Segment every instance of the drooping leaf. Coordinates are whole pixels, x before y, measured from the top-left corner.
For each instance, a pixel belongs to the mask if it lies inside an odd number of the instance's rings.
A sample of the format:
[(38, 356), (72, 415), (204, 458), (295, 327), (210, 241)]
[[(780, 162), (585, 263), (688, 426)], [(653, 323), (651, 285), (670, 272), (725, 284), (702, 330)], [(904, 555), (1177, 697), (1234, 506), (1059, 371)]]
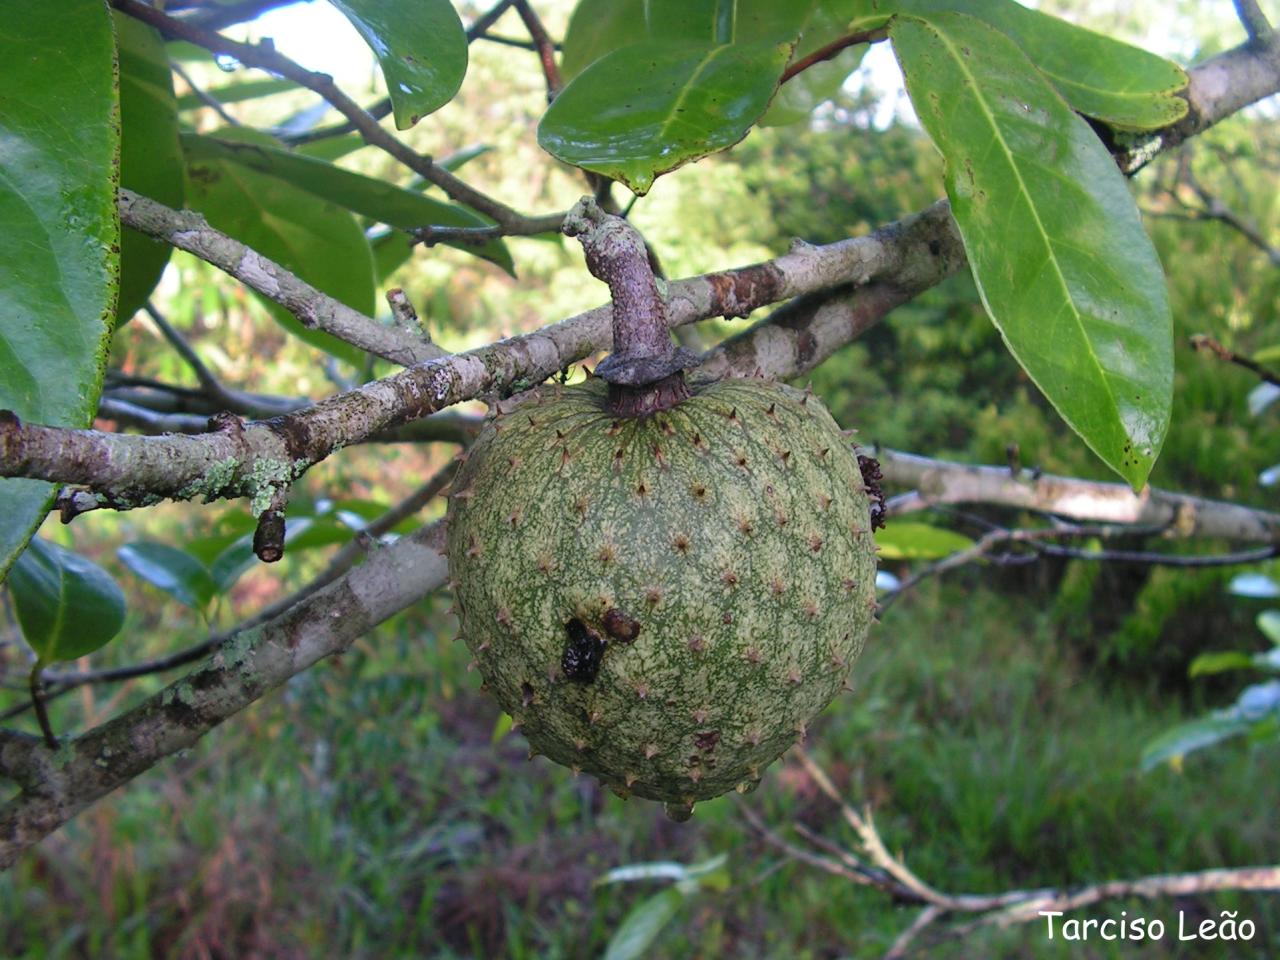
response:
[[(0, 407), (33, 422), (76, 427), (88, 426), (96, 409), (118, 291), (119, 220), (116, 211), (116, 166), (119, 150), (114, 41), (109, 11), (104, 3), (79, 0), (53, 0), (6, 18), (0, 34), (0, 62), (10, 65), (0, 104), (0, 332)], [(50, 483), (23, 479), (0, 479), (0, 581), (45, 514), (54, 489)]]
[(217, 594), (218, 587), (208, 569), (201, 560), (184, 550), (166, 544), (146, 541), (136, 541), (119, 547), (117, 557), (131, 572), (189, 607), (198, 611), (205, 609)]
[(378, 58), (392, 102), (397, 129), (406, 129), (451, 100), (461, 85), (468, 64), (468, 48), (464, 28), (450, 0), (330, 0), (350, 21)]
[[(193, 162), (229, 162), (282, 181), (322, 199), (338, 204), (355, 213), (403, 230), (430, 225), (464, 227), (483, 227), (493, 222), (463, 207), (442, 202), (412, 190), (356, 173), (320, 159), (260, 143), (247, 143), (184, 133), (181, 141), (188, 157)], [(509, 273), (515, 272), (511, 256), (501, 240), (493, 240), (480, 247), (459, 243), (454, 246), (495, 263)]]
[(537, 134), (541, 146), (560, 160), (620, 181), (640, 195), (648, 191), (657, 175), (737, 143), (766, 109), (790, 54), (792, 43), (763, 42), (712, 46), (676, 46), (663, 41), (648, 41), (619, 49), (592, 64), (561, 92), (543, 117)]
[[(376, 305), (372, 255), (366, 238), (351, 212), (334, 203), (321, 200), (286, 181), (225, 160), (187, 158), (188, 205), (202, 213), (212, 225), (285, 267), (307, 282), (358, 311), (371, 315)], [(273, 317), (291, 334), (353, 364), (360, 363), (364, 353), (331, 335), (305, 327), (279, 305), (263, 300)], [(248, 137), (249, 131), (226, 131), (226, 136)]]
[(642, 901), (625, 916), (611, 938), (604, 954), (604, 960), (631, 960), (652, 955), (651, 947), (663, 930), (677, 914), (685, 899), (681, 891), (674, 887), (669, 887)]
[(1009, 0), (859, 0), (861, 11), (851, 22), (857, 29), (880, 24), (893, 14), (928, 16), (945, 11), (959, 12), (983, 21), (1011, 38), (1074, 109), (1119, 129), (1137, 131), (1157, 129), (1174, 123), (1186, 114), (1188, 102), (1177, 94), (1187, 86), (1188, 76), (1177, 64), (1118, 40), (1094, 32)]
[(36, 536), (14, 565), (9, 578), (10, 597), (25, 639), (35, 652), (41, 664), (77, 658), (98, 649), (118, 633), (123, 623), (126, 606), (123, 593), (108, 573), (86, 558)]
[(1108, 465), (1137, 488), (1143, 486), (1168, 428), (1173, 372), (1171, 321), (1162, 271), (1123, 177), (1089, 126), (1069, 108), (1012, 41), (980, 20), (954, 13), (938, 13), (927, 19), (900, 16), (891, 23), (891, 37), (919, 117), (946, 160), (946, 189), (983, 302), (1012, 353), (1063, 418)]
[(1179, 725), (1152, 740), (1143, 750), (1140, 763), (1143, 770), (1150, 770), (1163, 763), (1230, 738), (1248, 733), (1253, 724), (1232, 710), (1226, 710)]
[[(183, 158), (178, 139), (178, 119), (170, 67), (159, 32), (137, 20), (117, 12), (115, 22), (119, 47), (121, 132), (120, 185), (173, 208), (182, 208), (184, 198)], [(121, 273), (116, 325), (127, 321), (144, 305), (168, 264), (172, 247), (125, 226), (121, 236)]]
[(1255, 665), (1253, 656), (1242, 651), (1216, 651), (1198, 655), (1191, 663), (1188, 673), (1191, 678), (1240, 669), (1252, 669)]
[(974, 540), (948, 529), (917, 522), (894, 522), (875, 532), (875, 540), (883, 559), (929, 559), (940, 558), (973, 546)]

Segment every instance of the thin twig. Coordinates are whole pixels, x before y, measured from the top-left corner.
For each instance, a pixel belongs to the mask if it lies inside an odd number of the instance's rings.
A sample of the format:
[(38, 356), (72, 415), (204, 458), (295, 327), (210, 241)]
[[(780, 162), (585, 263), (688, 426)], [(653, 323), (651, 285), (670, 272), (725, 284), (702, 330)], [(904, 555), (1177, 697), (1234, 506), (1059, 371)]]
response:
[(1264, 38), (1271, 33), (1273, 28), (1268, 19), (1261, 9), (1256, 0), (1234, 0), (1236, 12), (1250, 39), (1256, 41)]
[(207, 107), (213, 110), (224, 122), (233, 127), (242, 126), (241, 122), (229, 113), (221, 102), (206, 90), (196, 84), (190, 76), (176, 60), (172, 60), (169, 67), (179, 78), (183, 80), (194, 95)]
[(1212, 337), (1202, 334), (1198, 334), (1191, 337), (1191, 344), (1197, 351), (1210, 353), (1221, 360), (1241, 367), (1253, 373), (1260, 379), (1273, 385), (1280, 386), (1280, 374), (1273, 371), (1263, 366), (1253, 359), (1230, 350)]
[(59, 745), (48, 715), (46, 705), (47, 695), (41, 676), (40, 663), (32, 666), (29, 678), (30, 696), (30, 702), (33, 708), (46, 745), (50, 750), (56, 750)]
[(348, 119), (369, 145), (379, 147), (407, 167), (442, 189), (452, 199), (488, 216), (505, 228), (508, 235), (529, 235), (556, 230), (564, 214), (535, 217), (525, 216), (474, 188), (415, 151), (384, 129), (366, 111), (339, 89), (330, 76), (308, 70), (277, 51), (273, 45), (241, 43), (180, 21), (137, 0), (111, 0), (117, 9), (156, 28), (167, 38), (193, 43), (214, 53), (232, 57), (243, 64), (283, 76), (317, 93)]
[(550, 103), (556, 97), (563, 85), (559, 68), (557, 64), (555, 47), (539, 18), (528, 0), (515, 0), (514, 6), (531, 38), (539, 57), (547, 89), (547, 98)]
[(802, 72), (818, 63), (831, 59), (849, 47), (865, 43), (872, 43), (888, 39), (888, 29), (883, 27), (872, 30), (860, 31), (840, 38), (814, 51), (787, 67), (778, 82), (783, 85)]
[[(251, 20), (273, 9), (299, 2), (300, 0), (242, 0), (240, 3), (232, 4), (188, 18), (189, 22), (205, 30), (220, 30), (235, 24)], [(309, 3), (313, 0), (301, 0)]]
[(443, 351), (421, 338), (399, 328), (384, 325), (313, 287), (285, 268), (209, 225), (200, 214), (187, 210), (177, 211), (122, 187), (119, 191), (119, 208), (122, 222), (139, 231), (192, 254), (217, 267), (294, 314), (307, 327), (323, 331), (375, 355), (405, 365), (441, 356)]

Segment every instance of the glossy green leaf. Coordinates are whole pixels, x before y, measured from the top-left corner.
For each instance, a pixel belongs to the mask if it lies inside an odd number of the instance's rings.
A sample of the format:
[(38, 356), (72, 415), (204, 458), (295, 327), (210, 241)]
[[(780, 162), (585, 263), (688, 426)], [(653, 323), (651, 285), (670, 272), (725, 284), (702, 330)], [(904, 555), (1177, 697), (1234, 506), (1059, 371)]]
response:
[[(292, 80), (280, 78), (261, 78), (248, 80), (207, 89), (203, 91), (218, 104), (226, 105), (271, 96), (281, 93), (298, 91), (302, 88)], [(177, 98), (177, 107), (181, 112), (206, 107), (206, 102), (195, 93), (187, 93)]]
[(668, 887), (641, 902), (626, 915), (612, 936), (604, 954), (604, 960), (635, 960), (653, 955), (652, 946), (662, 931), (676, 915), (684, 902), (685, 898), (681, 891), (673, 887)]
[(726, 43), (746, 44), (767, 40), (778, 42), (792, 41), (811, 28), (823, 30), (825, 38), (808, 44), (806, 52), (834, 39), (859, 8), (859, 0), (789, 0), (783, 4), (773, 0), (581, 0), (574, 9), (563, 42), (561, 68), (562, 79), (570, 81), (594, 62), (623, 47), (648, 40), (663, 40), (675, 45), (708, 47)]
[(620, 49), (595, 62), (561, 92), (539, 123), (539, 145), (563, 161), (621, 181), (639, 195), (648, 191), (657, 175), (737, 143), (765, 110), (791, 52), (791, 43), (764, 42), (714, 46), (676, 46), (660, 41), (648, 41)]
[(974, 540), (948, 529), (917, 522), (900, 522), (896, 521), (875, 532), (875, 539), (882, 559), (931, 559), (940, 558), (973, 546)]
[[(120, 179), (122, 186), (174, 208), (182, 208), (184, 199), (183, 157), (178, 140), (178, 118), (170, 67), (160, 35), (154, 29), (130, 17), (115, 14), (120, 70), (121, 144)], [(146, 303), (169, 261), (172, 247), (125, 227), (121, 236), (121, 274), (116, 324), (126, 322)]]
[[(274, 178), (378, 222), (404, 230), (430, 225), (464, 227), (488, 226), (491, 221), (463, 207), (441, 202), (415, 191), (356, 173), (320, 159), (260, 143), (246, 143), (184, 133), (182, 143), (188, 157), (193, 162), (232, 163)], [(494, 240), (482, 246), (455, 244), (458, 248), (491, 261), (510, 273), (515, 272), (511, 256), (502, 240)]]
[[(7, 16), (0, 34), (0, 60), (9, 72), (0, 97), (0, 341), (0, 407), (32, 422), (79, 427), (88, 426), (96, 409), (117, 295), (119, 227), (115, 198), (118, 137), (114, 39), (107, 5), (83, 0), (50, 0), (17, 16)], [(45, 515), (54, 490), (52, 484), (24, 479), (0, 479), (0, 580)]]
[(926, 19), (901, 17), (892, 21), (891, 36), (920, 120), (945, 157), (947, 192), (984, 305), (1013, 354), (1062, 417), (1108, 465), (1138, 489), (1144, 484), (1168, 429), (1173, 371), (1171, 320), (1163, 273), (1122, 174), (1088, 125), (1069, 108), (1013, 42), (987, 24), (962, 14), (940, 13)]
[(176, 599), (181, 603), (196, 610), (204, 610), (218, 593), (218, 587), (209, 570), (201, 560), (184, 550), (162, 543), (143, 541), (137, 541), (121, 546), (117, 551), (117, 557), (132, 573)]
[[(351, 212), (280, 179), (226, 160), (187, 158), (188, 205), (202, 213), (214, 226), (290, 270), (314, 286), (359, 311), (372, 315), (376, 305), (372, 255), (366, 237)], [(353, 364), (360, 364), (364, 352), (330, 335), (306, 327), (280, 306), (263, 300), (273, 317), (291, 334)], [(234, 131), (238, 137), (249, 135), (242, 131)]]
[(24, 637), (35, 652), (41, 664), (74, 659), (100, 648), (118, 633), (123, 623), (126, 607), (123, 593), (108, 573), (84, 557), (37, 536), (15, 563), (9, 577), (10, 598)]
[(406, 129), (451, 100), (461, 86), (468, 62), (468, 46), (463, 26), (450, 0), (330, 0), (350, 21), (378, 58), (392, 103), (397, 128)]
[(1187, 113), (1187, 101), (1176, 94), (1187, 86), (1188, 77), (1179, 65), (1151, 53), (1008, 0), (858, 0), (862, 11), (852, 20), (853, 27), (864, 28), (884, 22), (890, 14), (929, 16), (944, 11), (958, 12), (982, 20), (1011, 38), (1075, 110), (1123, 130), (1152, 130), (1174, 123)]

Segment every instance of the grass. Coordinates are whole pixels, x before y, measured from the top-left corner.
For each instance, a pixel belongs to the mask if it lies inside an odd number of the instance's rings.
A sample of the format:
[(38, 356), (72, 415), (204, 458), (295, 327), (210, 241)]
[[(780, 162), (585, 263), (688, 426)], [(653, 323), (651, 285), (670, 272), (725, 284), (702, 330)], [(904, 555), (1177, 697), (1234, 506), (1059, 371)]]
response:
[[(116, 957), (598, 957), (627, 910), (656, 889), (646, 884), (593, 888), (593, 880), (614, 865), (657, 859), (693, 861), (727, 851), (732, 885), (689, 901), (654, 949), (653, 956), (830, 958), (880, 956), (916, 911), (781, 857), (747, 831), (738, 808), (747, 802), (784, 834), (796, 820), (847, 846), (854, 839), (796, 763), (777, 764), (757, 794), (702, 804), (690, 826), (669, 823), (654, 804), (624, 802), (542, 759), (529, 763), (519, 737), (493, 738), (498, 712), (481, 694), (437, 600), (377, 631), (342, 659), (309, 672), (180, 756), (87, 812), (0, 878), (0, 955), (13, 958)], [(1094, 676), (1078, 664), (1052, 620), (1033, 603), (980, 586), (979, 575), (929, 587), (894, 609), (857, 667), (857, 690), (834, 705), (811, 734), (810, 749), (854, 801), (872, 801), (885, 838), (923, 878), (948, 891), (986, 891), (1272, 861), (1280, 854), (1274, 753), (1234, 746), (1189, 763), (1185, 774), (1136, 772), (1141, 743), (1179, 718), (1180, 710), (1115, 675)], [(1091, 914), (1158, 917), (1174, 925), (1180, 908), (1195, 920), (1231, 908), (1258, 924), (1258, 937), (1234, 955), (1220, 942), (1204, 954), (1167, 936), (1161, 945), (1048, 944), (1042, 924), (983, 934), (930, 951), (940, 957), (1263, 956), (1280, 945), (1280, 902), (1241, 895), (1200, 901), (1110, 904)], [(68, 726), (99, 704), (63, 702), (58, 722)]]

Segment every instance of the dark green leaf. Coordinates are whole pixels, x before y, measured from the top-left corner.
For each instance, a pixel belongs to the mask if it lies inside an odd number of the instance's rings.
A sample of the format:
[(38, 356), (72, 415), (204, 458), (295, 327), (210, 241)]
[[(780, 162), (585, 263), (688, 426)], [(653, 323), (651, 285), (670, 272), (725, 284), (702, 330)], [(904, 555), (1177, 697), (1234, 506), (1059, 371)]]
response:
[[(467, 227), (487, 226), (492, 222), (465, 208), (439, 201), (412, 190), (359, 174), (319, 159), (260, 143), (243, 143), (185, 133), (181, 140), (191, 162), (232, 163), (280, 180), (320, 198), (340, 205), (358, 214), (403, 230), (429, 225)], [(457, 243), (459, 248), (492, 261), (510, 273), (514, 272), (511, 256), (500, 239), (478, 247)]]
[(117, 557), (131, 572), (173, 597), (183, 604), (196, 610), (204, 610), (217, 594), (217, 585), (205, 564), (190, 553), (166, 544), (144, 541), (138, 541), (121, 546), (117, 551)]
[(580, 0), (572, 13), (562, 44), (561, 71), (562, 79), (567, 83), (597, 60), (618, 49), (649, 37), (644, 0)]
[[(287, 268), (312, 285), (361, 312), (372, 315), (376, 304), (372, 256), (368, 242), (353, 215), (335, 203), (323, 201), (286, 181), (225, 160), (188, 158), (188, 204), (205, 215), (212, 225)], [(307, 328), (277, 305), (264, 301), (277, 321), (292, 334), (353, 364), (361, 363), (363, 352), (325, 333)], [(236, 131), (238, 137), (248, 133)]]
[[(79, 0), (51, 0), (6, 17), (0, 36), (0, 61), (10, 66), (0, 112), (0, 265), (0, 407), (35, 423), (87, 427), (96, 409), (117, 296), (119, 224), (116, 208), (116, 166), (119, 148), (115, 82), (115, 44), (107, 5)], [(21, 479), (1, 479), (0, 484), (0, 580), (45, 515), (54, 489), (50, 483)]]
[(13, 566), (9, 580), (11, 600), (25, 639), (35, 652), (41, 664), (74, 659), (98, 649), (118, 633), (123, 623), (126, 606), (122, 591), (108, 573), (84, 557), (37, 536)]
[(631, 960), (652, 955), (652, 946), (662, 931), (678, 912), (685, 899), (682, 893), (674, 887), (668, 887), (638, 904), (624, 918), (612, 936), (604, 954), (604, 960)]
[(766, 42), (713, 46), (675, 46), (663, 41), (649, 41), (620, 49), (595, 62), (561, 92), (540, 122), (538, 137), (543, 148), (565, 162), (620, 180), (639, 195), (648, 191), (657, 175), (737, 143), (765, 110), (790, 55), (791, 43)]
[[(120, 177), (121, 185), (174, 208), (182, 208), (184, 197), (183, 159), (178, 140), (178, 121), (170, 67), (159, 33), (131, 17), (115, 14), (120, 66), (121, 152)], [(116, 324), (127, 322), (146, 302), (169, 261), (172, 247), (127, 228), (123, 229), (121, 239), (121, 275)]]
[(1138, 489), (1143, 485), (1163, 442), (1169, 419), (1173, 373), (1171, 322), (1162, 270), (1122, 175), (1089, 126), (1066, 105), (1012, 41), (978, 19), (941, 12), (926, 19), (901, 17), (892, 22), (891, 35), (916, 112), (946, 159), (946, 187), (983, 302), (1015, 357), (1066, 421), (1106, 463)]
[(899, 13), (928, 17), (942, 11), (954, 11), (978, 18), (1009, 36), (1076, 110), (1122, 130), (1154, 130), (1178, 121), (1187, 111), (1187, 101), (1176, 94), (1188, 84), (1186, 73), (1171, 61), (1009, 0), (860, 0), (861, 11), (852, 23), (861, 29), (884, 21), (888, 15)]
[[(243, 81), (205, 90), (206, 94), (219, 104), (225, 105), (302, 89), (294, 81), (281, 78), (262, 78)], [(177, 98), (177, 108), (181, 111), (191, 110), (207, 106), (205, 102), (197, 94), (189, 93)]]
[(457, 14), (449, 0), (329, 0), (345, 14), (379, 59), (393, 107), (397, 129), (406, 129), (451, 100), (461, 84), (467, 68), (468, 48), (464, 29)]
[(894, 522), (875, 532), (875, 540), (883, 559), (930, 559), (943, 557), (973, 546), (974, 541), (963, 535), (947, 529), (916, 522)]

